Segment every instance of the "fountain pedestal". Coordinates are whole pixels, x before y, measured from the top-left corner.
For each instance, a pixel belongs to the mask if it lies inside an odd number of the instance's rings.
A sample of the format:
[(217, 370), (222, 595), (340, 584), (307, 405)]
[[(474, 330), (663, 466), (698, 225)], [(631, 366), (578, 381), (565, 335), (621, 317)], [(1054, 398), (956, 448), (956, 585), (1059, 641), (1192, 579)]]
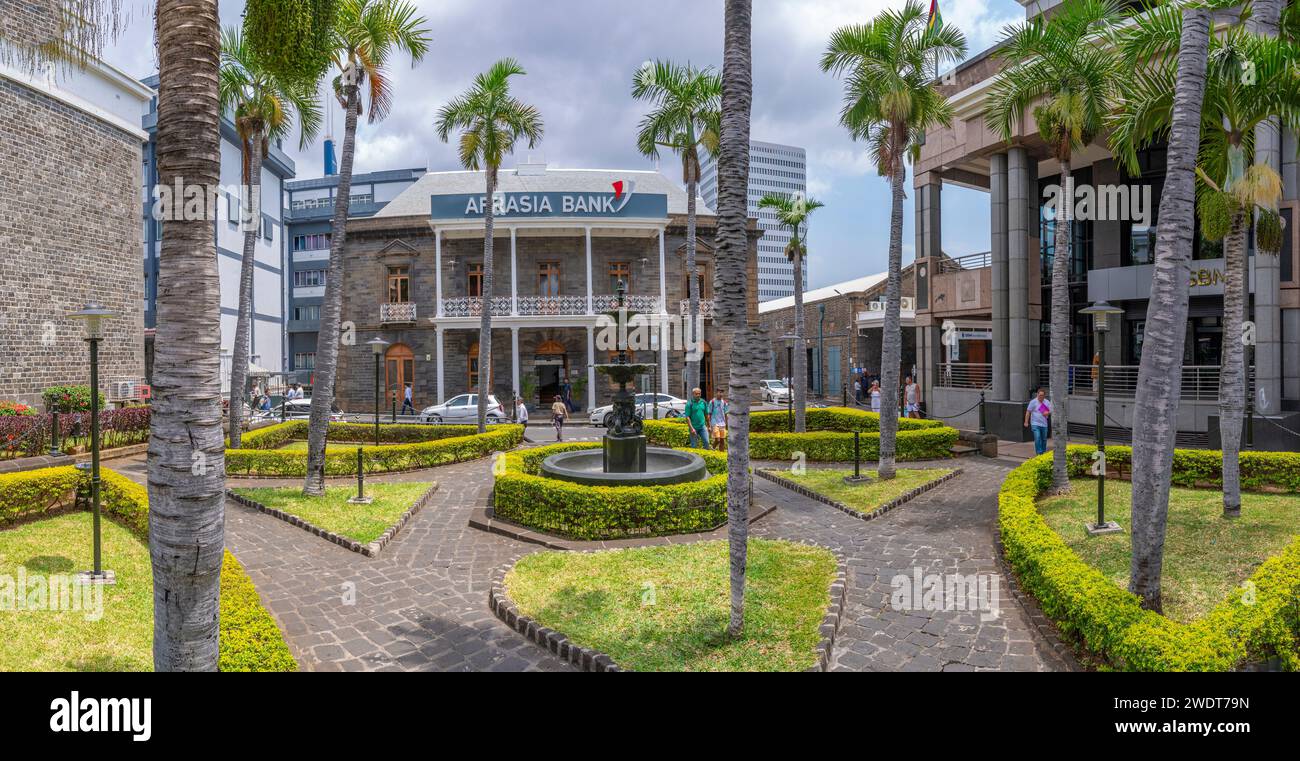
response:
[(608, 473), (646, 473), (646, 455), (647, 441), (644, 435), (618, 437), (606, 436), (603, 440), (603, 470)]

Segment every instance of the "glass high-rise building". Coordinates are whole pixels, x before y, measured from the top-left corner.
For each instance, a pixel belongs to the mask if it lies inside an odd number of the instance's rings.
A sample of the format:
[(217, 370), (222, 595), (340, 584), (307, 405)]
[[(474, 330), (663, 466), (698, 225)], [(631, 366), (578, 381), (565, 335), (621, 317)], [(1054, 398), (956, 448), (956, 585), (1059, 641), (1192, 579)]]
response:
[[(749, 185), (747, 192), (749, 215), (757, 218), (764, 233), (758, 244), (758, 298), (759, 302), (792, 296), (797, 285), (793, 265), (785, 256), (785, 249), (790, 240), (789, 232), (780, 226), (772, 212), (758, 209), (759, 200), (768, 193), (807, 194), (806, 152), (803, 148), (759, 141), (750, 141)], [(716, 209), (718, 193), (716, 160), (707, 154), (702, 160), (700, 195), (711, 208)], [(807, 291), (807, 261), (805, 257), (797, 283)]]

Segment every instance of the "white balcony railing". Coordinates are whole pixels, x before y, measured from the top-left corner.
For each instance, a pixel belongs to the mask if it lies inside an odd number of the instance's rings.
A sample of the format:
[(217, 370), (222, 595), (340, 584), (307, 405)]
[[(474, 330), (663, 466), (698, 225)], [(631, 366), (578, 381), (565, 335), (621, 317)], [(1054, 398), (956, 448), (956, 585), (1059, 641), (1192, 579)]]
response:
[[(483, 301), (482, 297), (461, 297), (455, 298), (443, 299), (442, 315), (446, 317), (477, 317), (482, 315)], [(493, 297), (492, 302), (492, 316), (509, 316), (511, 312), (511, 297), (505, 297)]]
[[(534, 296), (522, 296), (517, 298), (518, 314), (522, 316), (577, 316), (588, 314), (586, 296), (558, 296), (554, 297)], [(506, 297), (507, 305), (510, 297)]]
[[(515, 307), (512, 311), (512, 298), (508, 296), (497, 296), (492, 299), (494, 316), (567, 316), (584, 316), (589, 314), (587, 296), (563, 295), (554, 297), (536, 296), (521, 296), (513, 300)], [(482, 315), (482, 299), (477, 297), (444, 298), (441, 317), (476, 317)], [(627, 295), (624, 302), (628, 311), (640, 314), (656, 314), (661, 310), (658, 297), (646, 295)], [(592, 311), (597, 314), (611, 312), (617, 310), (617, 295), (602, 294), (592, 296)], [(713, 302), (701, 300), (701, 313), (707, 317), (712, 316)], [(407, 305), (381, 305), (381, 320), (383, 307)], [(409, 320), (395, 318), (394, 322)]]
[(939, 373), (936, 385), (940, 387), (960, 389), (985, 390), (991, 388), (992, 382), (992, 363), (944, 363), (939, 366)]
[[(660, 310), (658, 297), (643, 295), (625, 295), (624, 300), (624, 306), (628, 311), (640, 314), (647, 314), (658, 313)], [(618, 309), (618, 295), (604, 294), (593, 296), (593, 307), (595, 312), (600, 313), (612, 312)]]
[[(1185, 400), (1206, 401), (1215, 401), (1219, 400), (1220, 366), (1182, 366), (1180, 398)], [(1108, 398), (1134, 398), (1138, 387), (1139, 365), (1106, 365), (1105, 372), (1105, 393)], [(1068, 393), (1072, 395), (1095, 396), (1098, 384), (1096, 365), (1068, 365)], [(1049, 383), (1049, 367), (1045, 365), (1039, 365), (1039, 383), (1046, 388)], [(1254, 394), (1254, 366), (1247, 371), (1248, 396)]]
[[(715, 310), (715, 301), (712, 299), (699, 299), (699, 316), (706, 319), (713, 319)], [(680, 302), (679, 314), (683, 316), (689, 316), (690, 310), (690, 302), (688, 298)]]
[(413, 302), (406, 303), (381, 303), (380, 308), (380, 324), (404, 323), (415, 323), (417, 319), (417, 305)]

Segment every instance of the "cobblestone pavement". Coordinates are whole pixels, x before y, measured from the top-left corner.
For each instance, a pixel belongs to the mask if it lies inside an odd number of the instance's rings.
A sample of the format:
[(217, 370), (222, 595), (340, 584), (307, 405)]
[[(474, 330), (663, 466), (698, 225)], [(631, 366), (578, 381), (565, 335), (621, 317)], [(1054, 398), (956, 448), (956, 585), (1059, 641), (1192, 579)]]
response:
[[(568, 670), (572, 668), (501, 624), (486, 607), (492, 573), (502, 564), (540, 548), (467, 527), (469, 512), (487, 501), (491, 479), (489, 459), (373, 479), (439, 482), (435, 500), (408, 523), (377, 559), (367, 559), (264, 514), (227, 503), (226, 542), (245, 567), (280, 624), (300, 665), (307, 670)], [(994, 555), (995, 492), (1007, 468), (1001, 463), (963, 458), (965, 474), (868, 523), (761, 479), (755, 479), (755, 500), (778, 503), (780, 509), (753, 525), (756, 536), (810, 541), (840, 551), (849, 569), (848, 602), (831, 663), (835, 670), (1048, 670), (1068, 668), (1029, 625), (1025, 613), (1009, 596)], [(893, 576), (911, 575), (915, 567), (925, 574), (986, 574), (998, 580), (999, 617), (983, 622), (979, 612), (893, 610), (889, 604)], [(141, 458), (113, 462), (114, 469), (143, 482), (144, 464)]]

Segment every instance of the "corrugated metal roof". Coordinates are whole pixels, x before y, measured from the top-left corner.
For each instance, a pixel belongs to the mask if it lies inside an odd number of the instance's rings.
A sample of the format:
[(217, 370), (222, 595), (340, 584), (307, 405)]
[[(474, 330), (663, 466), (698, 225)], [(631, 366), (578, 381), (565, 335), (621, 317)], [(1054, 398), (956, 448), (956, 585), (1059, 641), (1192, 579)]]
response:
[[(845, 295), (869, 290), (885, 281), (888, 273), (882, 272), (807, 291), (803, 295), (804, 304), (812, 303), (835, 297), (837, 293)], [(761, 314), (794, 307), (794, 295), (760, 303), (757, 308)]]

